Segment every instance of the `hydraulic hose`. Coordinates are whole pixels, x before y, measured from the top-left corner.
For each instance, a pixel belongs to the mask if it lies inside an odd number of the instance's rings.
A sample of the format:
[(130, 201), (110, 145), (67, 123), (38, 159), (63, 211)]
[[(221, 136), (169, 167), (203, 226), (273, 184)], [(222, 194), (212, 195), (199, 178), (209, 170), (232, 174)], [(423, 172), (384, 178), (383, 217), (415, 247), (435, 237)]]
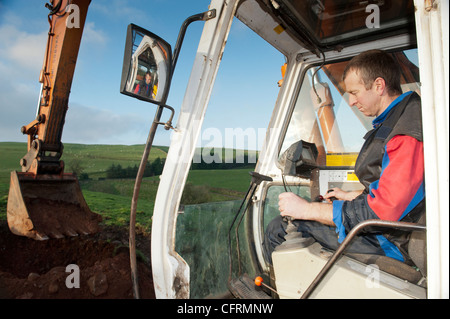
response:
[(136, 179), (135, 183), (131, 205), (130, 216), (129, 242), (131, 275), (133, 289), (133, 293), (135, 300), (140, 298), (139, 292), (138, 275), (136, 257), (135, 227), (136, 225), (136, 212), (139, 194), (143, 176), (148, 158), (153, 142), (154, 138), (163, 110), (163, 106), (159, 106), (157, 111), (155, 115), (155, 118), (150, 129), (145, 148), (141, 160)]

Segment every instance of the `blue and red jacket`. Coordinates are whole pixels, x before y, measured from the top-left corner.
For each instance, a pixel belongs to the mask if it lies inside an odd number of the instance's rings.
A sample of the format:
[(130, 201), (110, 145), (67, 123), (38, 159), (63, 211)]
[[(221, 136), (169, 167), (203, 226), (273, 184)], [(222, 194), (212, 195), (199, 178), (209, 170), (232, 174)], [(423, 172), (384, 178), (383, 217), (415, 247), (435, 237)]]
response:
[[(360, 222), (370, 219), (378, 219), (392, 221), (405, 221), (416, 222), (425, 212), (424, 162), (420, 98), (416, 93), (408, 92), (400, 96), (392, 102), (386, 110), (373, 121), (373, 129), (366, 134), (364, 143), (355, 165), (355, 173), (365, 188), (362, 194), (352, 201), (333, 201), (333, 218), (339, 238), (339, 242), (342, 242), (348, 232)], [(407, 258), (406, 246), (408, 238), (389, 231), (373, 234), (387, 256), (403, 261)]]

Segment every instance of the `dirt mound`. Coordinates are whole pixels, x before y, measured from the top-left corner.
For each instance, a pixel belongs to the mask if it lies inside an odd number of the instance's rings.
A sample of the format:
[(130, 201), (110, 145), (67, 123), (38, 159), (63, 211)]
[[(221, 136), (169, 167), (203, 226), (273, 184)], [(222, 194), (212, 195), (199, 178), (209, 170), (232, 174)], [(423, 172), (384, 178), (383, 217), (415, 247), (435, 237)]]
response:
[[(0, 298), (55, 299), (122, 299), (133, 298), (129, 256), (127, 244), (128, 232), (124, 229), (105, 227), (96, 235), (74, 237), (44, 241), (36, 241), (28, 238), (17, 236), (11, 233), (5, 221), (0, 221)], [(141, 298), (150, 299), (154, 298), (153, 284), (151, 270), (148, 262), (144, 257), (138, 259), (138, 269), (140, 293)], [(150, 239), (142, 234), (137, 236), (137, 247), (145, 256), (149, 256)]]

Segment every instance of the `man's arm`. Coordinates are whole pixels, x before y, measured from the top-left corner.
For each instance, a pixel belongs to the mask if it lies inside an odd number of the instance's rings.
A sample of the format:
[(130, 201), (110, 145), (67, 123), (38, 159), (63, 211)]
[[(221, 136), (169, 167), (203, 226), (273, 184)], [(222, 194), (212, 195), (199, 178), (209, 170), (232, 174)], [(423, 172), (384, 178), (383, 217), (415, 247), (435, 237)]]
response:
[(364, 198), (352, 201), (336, 201), (332, 204), (322, 203), (311, 203), (292, 193), (282, 193), (279, 197), (279, 208), (282, 216), (291, 216), (295, 219), (312, 220), (331, 226), (336, 226), (339, 233), (345, 237), (345, 233), (362, 221), (375, 218), (390, 220), (399, 220), (413, 208), (424, 197), (423, 186), (424, 163), (423, 158), (423, 143), (409, 136), (396, 136), (388, 143), (382, 169), (382, 175), (380, 179), (371, 184), (369, 194)]
[(279, 209), (282, 216), (290, 216), (295, 219), (308, 220), (312, 220), (317, 221), (326, 225), (335, 226), (333, 219), (333, 208), (331, 204), (323, 203), (309, 202), (304, 199), (293, 193), (283, 193), (279, 195)]

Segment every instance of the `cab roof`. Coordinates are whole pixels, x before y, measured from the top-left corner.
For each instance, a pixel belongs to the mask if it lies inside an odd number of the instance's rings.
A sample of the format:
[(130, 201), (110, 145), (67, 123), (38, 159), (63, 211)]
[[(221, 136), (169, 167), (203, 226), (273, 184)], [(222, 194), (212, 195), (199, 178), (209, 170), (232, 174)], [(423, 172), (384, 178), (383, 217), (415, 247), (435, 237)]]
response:
[(414, 5), (412, 0), (292, 0), (256, 0), (261, 8), (268, 14), (304, 48), (318, 55), (320, 51), (339, 50), (344, 47), (404, 33), (415, 34), (414, 11)]

